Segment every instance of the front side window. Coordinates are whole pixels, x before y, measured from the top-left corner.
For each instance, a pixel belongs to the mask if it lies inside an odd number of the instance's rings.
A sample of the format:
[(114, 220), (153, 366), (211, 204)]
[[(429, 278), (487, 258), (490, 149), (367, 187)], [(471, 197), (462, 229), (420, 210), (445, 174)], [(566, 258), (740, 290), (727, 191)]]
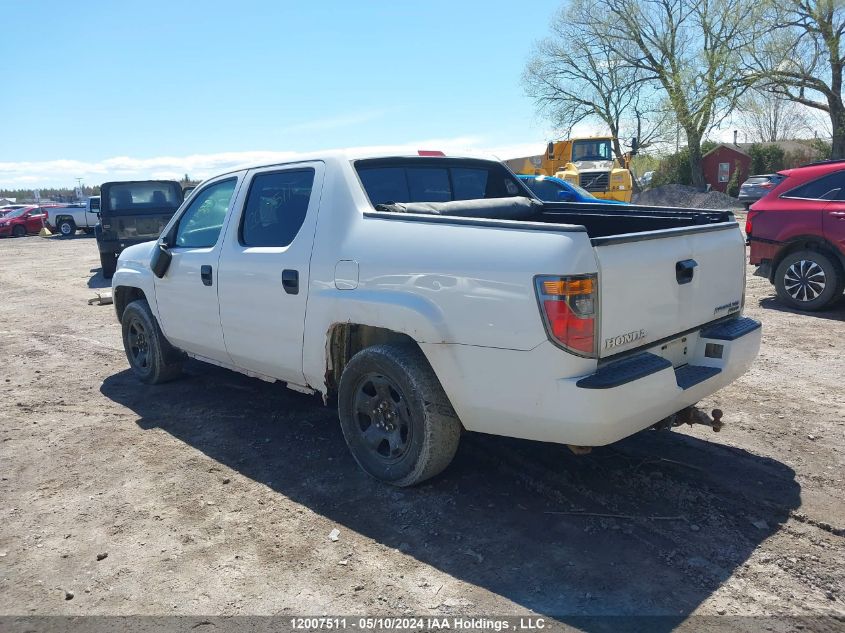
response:
[(202, 190), (193, 200), (179, 220), (174, 246), (190, 248), (210, 248), (216, 244), (232, 199), (237, 179), (233, 178), (212, 184)]
[(782, 195), (783, 198), (795, 198), (819, 200), (841, 200), (845, 199), (845, 171), (839, 171), (827, 175), (795, 188)]
[(310, 200), (315, 174), (315, 170), (310, 169), (292, 169), (279, 172), (257, 174), (252, 181), (241, 221), (240, 234), (241, 245), (256, 247), (284, 247), (291, 244), (304, 222)]

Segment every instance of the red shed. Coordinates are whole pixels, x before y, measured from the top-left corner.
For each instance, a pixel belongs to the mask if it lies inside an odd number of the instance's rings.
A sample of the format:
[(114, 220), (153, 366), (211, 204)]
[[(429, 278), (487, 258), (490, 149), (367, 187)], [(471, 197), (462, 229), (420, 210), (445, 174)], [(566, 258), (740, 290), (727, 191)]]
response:
[(702, 163), (705, 181), (713, 190), (725, 193), (729, 182), (738, 168), (739, 173), (737, 180), (739, 186), (748, 178), (751, 161), (751, 156), (732, 144), (720, 144), (705, 154), (702, 159)]

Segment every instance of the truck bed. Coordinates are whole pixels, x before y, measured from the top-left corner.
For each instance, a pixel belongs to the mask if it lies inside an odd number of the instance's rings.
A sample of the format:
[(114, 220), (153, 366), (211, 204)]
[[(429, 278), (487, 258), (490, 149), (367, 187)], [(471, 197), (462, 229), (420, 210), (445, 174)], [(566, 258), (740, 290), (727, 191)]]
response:
[(498, 199), (472, 200), (437, 203), (382, 204), (376, 207), (377, 213), (425, 215), (437, 216), (446, 221), (456, 218), (472, 219), (474, 223), (478, 221), (518, 221), (584, 227), (590, 237), (599, 242), (603, 238), (676, 229), (693, 228), (736, 221), (731, 211), (631, 205), (625, 206), (595, 203), (554, 203), (525, 198), (502, 198)]
[(731, 211), (717, 210), (688, 209), (672, 207), (657, 207), (637, 205), (624, 206), (616, 205), (566, 203), (547, 203), (533, 221), (558, 224), (570, 224), (584, 226), (590, 238), (601, 238), (628, 234), (695, 227), (736, 221)]

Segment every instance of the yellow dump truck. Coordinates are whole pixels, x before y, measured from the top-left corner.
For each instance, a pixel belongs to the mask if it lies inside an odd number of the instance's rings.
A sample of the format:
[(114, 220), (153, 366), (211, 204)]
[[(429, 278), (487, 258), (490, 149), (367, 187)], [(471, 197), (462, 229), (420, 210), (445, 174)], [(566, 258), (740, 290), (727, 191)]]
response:
[[(622, 164), (613, 158), (612, 137), (591, 137), (589, 138), (578, 138), (549, 143), (544, 155), (513, 159), (505, 161), (515, 173), (520, 174), (554, 176), (577, 185), (588, 191), (597, 198), (630, 202), (632, 195), (632, 176), (627, 160)], [(632, 153), (636, 152), (636, 142), (633, 142)]]

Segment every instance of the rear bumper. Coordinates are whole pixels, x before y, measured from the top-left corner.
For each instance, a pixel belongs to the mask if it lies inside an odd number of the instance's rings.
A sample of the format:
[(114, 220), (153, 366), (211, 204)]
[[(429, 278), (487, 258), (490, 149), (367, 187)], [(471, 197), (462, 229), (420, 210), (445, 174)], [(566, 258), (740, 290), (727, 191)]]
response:
[[(758, 353), (761, 339), (760, 322), (741, 318), (726, 322), (735, 328), (712, 328), (686, 335), (687, 363), (676, 368), (662, 356), (661, 345), (648, 349), (645, 366), (636, 370), (616, 366), (624, 376), (612, 376), (614, 362), (596, 371), (594, 360), (590, 370), (584, 365), (585, 359), (576, 359), (547, 343), (527, 352), (463, 346), (422, 345), (465, 427), (469, 430), (542, 441), (589, 446), (607, 445), (644, 429), (716, 392), (746, 372)], [(571, 377), (552, 378), (579, 363), (584, 370)], [(717, 350), (721, 357), (712, 357)]]
[(750, 247), (749, 254), (749, 263), (753, 265), (758, 265), (765, 260), (774, 260), (783, 245), (779, 242), (772, 240), (768, 240), (752, 236), (748, 236), (748, 243)]

